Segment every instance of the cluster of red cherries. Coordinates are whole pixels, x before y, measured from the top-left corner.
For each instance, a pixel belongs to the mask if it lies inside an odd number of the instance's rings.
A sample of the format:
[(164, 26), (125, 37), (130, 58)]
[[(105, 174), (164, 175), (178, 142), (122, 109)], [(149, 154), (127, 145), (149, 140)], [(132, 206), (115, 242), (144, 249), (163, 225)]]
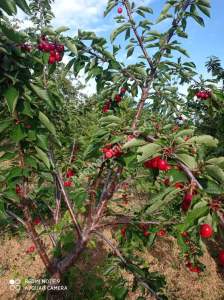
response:
[(206, 91), (199, 91), (196, 93), (196, 97), (199, 99), (204, 100), (209, 99), (207, 98), (211, 97), (211, 93), (212, 92), (208, 91), (204, 90)]
[(41, 36), (38, 46), (38, 49), (43, 52), (47, 52), (50, 53), (49, 59), (48, 63), (50, 64), (54, 64), (56, 62), (60, 62), (62, 59), (64, 52), (64, 45), (62, 44), (55, 43), (49, 42), (46, 36)]
[(150, 169), (157, 169), (163, 171), (167, 171), (171, 169), (171, 167), (168, 163), (167, 160), (163, 159), (162, 160), (160, 156), (154, 158), (150, 160), (149, 160), (144, 163), (144, 167)]
[[(114, 101), (118, 104), (120, 103), (127, 90), (125, 89), (127, 88), (122, 87), (120, 90), (119, 94), (116, 94), (114, 98)], [(110, 109), (112, 104), (112, 102), (113, 101), (109, 100), (105, 102), (102, 110), (103, 113), (107, 113)]]
[(64, 187), (71, 187), (72, 185), (72, 178), (75, 174), (74, 170), (70, 169), (68, 169), (66, 173), (66, 178), (69, 180), (64, 181)]
[[(213, 235), (213, 231), (212, 227), (208, 224), (202, 224), (199, 229), (199, 233), (202, 238), (209, 238)], [(200, 273), (202, 271), (200, 267), (196, 265), (194, 265), (189, 261), (187, 259), (186, 266), (191, 272), (198, 273)], [(188, 244), (191, 249), (191, 239), (190, 241), (188, 232), (183, 232), (182, 235), (186, 244)], [(187, 256), (189, 256), (189, 253), (187, 253)]]
[(115, 157), (116, 158), (120, 157), (122, 154), (122, 150), (120, 146), (121, 145), (116, 144), (114, 145), (110, 144), (108, 145), (107, 145), (101, 150), (104, 154), (104, 159), (110, 159)]

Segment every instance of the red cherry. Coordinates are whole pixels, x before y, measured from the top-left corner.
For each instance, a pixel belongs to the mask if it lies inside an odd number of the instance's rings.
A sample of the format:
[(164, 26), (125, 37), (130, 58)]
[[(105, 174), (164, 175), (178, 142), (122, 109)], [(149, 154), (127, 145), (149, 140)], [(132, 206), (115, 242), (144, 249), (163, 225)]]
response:
[(56, 48), (55, 44), (51, 43), (49, 43), (49, 47), (50, 51), (54, 51)]
[(179, 189), (183, 189), (184, 188), (184, 184), (179, 182), (176, 182), (178, 183), (174, 183), (176, 184), (174, 185), (177, 190), (179, 187)]
[(72, 186), (72, 182), (70, 181), (65, 181), (64, 183), (64, 187), (71, 187)]
[(120, 146), (118, 145), (117, 145), (113, 147), (112, 152), (113, 150), (113, 155), (116, 157), (118, 157), (122, 155), (122, 151)]
[(168, 164), (166, 160), (160, 159), (159, 159), (157, 163), (158, 167), (159, 170), (163, 171), (167, 171), (168, 169)]
[(55, 61), (55, 56), (50, 56), (49, 59), (48, 63), (50, 64), (54, 64), (56, 60)]
[(191, 202), (183, 201), (181, 207), (184, 212), (187, 212), (189, 209), (191, 205)]
[(115, 100), (115, 102), (119, 103), (122, 99), (121, 95), (118, 94), (114, 96), (116, 97), (114, 98)]
[(44, 52), (49, 52), (50, 50), (50, 46), (48, 42), (44, 42), (43, 41), (42, 46)]
[(169, 186), (170, 184), (170, 180), (171, 179), (167, 178), (163, 180), (164, 185)]
[(66, 174), (66, 178), (69, 178), (74, 176), (75, 174), (73, 170), (72, 169), (68, 169)]
[(120, 6), (117, 10), (118, 14), (122, 14), (123, 10), (122, 6), (121, 8)]
[(58, 63), (61, 59), (60, 53), (56, 51), (55, 54), (55, 59)]
[(29, 124), (27, 124), (26, 123), (25, 128), (30, 129), (33, 127)]
[(127, 88), (121, 88), (120, 90), (120, 94), (125, 94), (127, 90), (125, 89)]
[(57, 47), (56, 48), (58, 52), (64, 52), (64, 45), (60, 44), (55, 46)]
[(181, 233), (181, 236), (184, 237), (188, 237), (189, 236), (188, 232), (185, 231)]
[(193, 195), (190, 193), (186, 193), (184, 196), (183, 201), (187, 202), (191, 202), (193, 198)]
[(33, 224), (35, 225), (39, 225), (41, 223), (41, 219), (38, 217), (34, 219)]
[(224, 250), (221, 250), (219, 253), (218, 257), (219, 261), (220, 264), (223, 265), (224, 265)]
[(200, 236), (203, 238), (210, 238), (212, 236), (213, 232), (213, 231), (212, 227), (208, 224), (203, 224), (200, 226), (200, 230), (199, 233), (200, 231)]
[(114, 153), (112, 149), (108, 150), (105, 154), (105, 158), (108, 159), (112, 158), (114, 155)]
[(146, 238), (147, 237), (150, 235), (150, 232), (146, 231), (144, 231), (143, 234)]
[(126, 227), (122, 227), (121, 230), (121, 234), (124, 238), (126, 235), (126, 230), (127, 228)]
[(166, 231), (165, 230), (161, 230), (156, 233), (158, 235), (156, 236), (163, 237), (166, 235)]
[(35, 246), (33, 245), (29, 247), (26, 251), (26, 253), (31, 253), (35, 251)]
[(18, 185), (17, 184), (15, 189), (16, 193), (16, 194), (20, 195), (22, 191), (21, 187)]
[(189, 269), (191, 272), (200, 273), (201, 271), (200, 267), (196, 266), (193, 266), (189, 267)]

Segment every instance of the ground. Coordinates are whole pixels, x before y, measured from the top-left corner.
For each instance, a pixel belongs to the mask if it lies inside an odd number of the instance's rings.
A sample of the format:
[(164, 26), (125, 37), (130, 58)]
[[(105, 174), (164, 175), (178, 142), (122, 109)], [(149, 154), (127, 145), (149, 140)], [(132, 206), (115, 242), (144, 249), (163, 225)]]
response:
[[(224, 280), (222, 272), (208, 252), (206, 251), (201, 261), (207, 266), (206, 272), (201, 275), (190, 273), (178, 259), (178, 248), (174, 240), (168, 236), (164, 238), (160, 238), (149, 252), (145, 252), (144, 256), (150, 264), (151, 270), (160, 272), (166, 276), (167, 282), (167, 294), (169, 300), (224, 300)], [(26, 278), (30, 277), (39, 278), (44, 278), (44, 267), (36, 253), (32, 255), (26, 253), (27, 248), (32, 244), (29, 239), (25, 238), (11, 237), (6, 237), (1, 240), (0, 257), (0, 274), (1, 278), (0, 283), (0, 300), (22, 299), (29, 300), (37, 298), (29, 293), (17, 294), (15, 289), (10, 289), (9, 280), (14, 278)], [(93, 251), (92, 258), (93, 264), (89, 264), (84, 258), (81, 262), (82, 269), (94, 272), (97, 267), (105, 258), (108, 249), (100, 245), (97, 251)], [(130, 293), (127, 299), (133, 300), (137, 299), (137, 294)], [(127, 278), (131, 280), (131, 276), (127, 274)], [(81, 287), (81, 282), (79, 282), (79, 287)], [(45, 243), (49, 243), (46, 239)]]

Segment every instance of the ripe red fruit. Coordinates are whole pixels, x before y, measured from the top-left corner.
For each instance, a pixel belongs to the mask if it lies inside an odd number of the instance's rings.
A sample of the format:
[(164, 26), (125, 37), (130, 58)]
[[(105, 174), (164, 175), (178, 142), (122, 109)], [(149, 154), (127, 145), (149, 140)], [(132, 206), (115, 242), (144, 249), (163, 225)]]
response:
[(199, 233), (200, 231), (200, 236), (203, 238), (210, 238), (212, 236), (213, 232), (213, 231), (212, 227), (208, 224), (203, 224), (200, 226), (200, 230)]
[(56, 50), (59, 52), (64, 52), (64, 45), (60, 44), (58, 45), (56, 45)]
[(191, 272), (200, 273), (201, 271), (200, 267), (196, 266), (193, 266), (189, 267), (189, 269)]
[(146, 231), (144, 231), (143, 234), (146, 238), (147, 237), (150, 235), (150, 232)]
[(218, 257), (219, 261), (220, 264), (223, 265), (224, 265), (224, 250), (221, 250), (219, 253)]
[(158, 168), (158, 162), (160, 159), (160, 157), (156, 157), (152, 159), (145, 162), (144, 165), (145, 168), (151, 168), (155, 169)]
[(158, 235), (156, 236), (163, 237), (166, 235), (166, 231), (165, 230), (161, 230), (156, 233)]
[(72, 182), (70, 181), (65, 181), (64, 183), (64, 187), (71, 187), (72, 186)]
[(115, 100), (115, 102), (119, 103), (122, 99), (121, 95), (118, 94), (114, 96), (116, 97), (114, 98)]
[(56, 60), (55, 57), (56, 56), (50, 56), (49, 59), (48, 63), (50, 64), (54, 64)]
[(122, 6), (121, 8), (120, 6), (117, 10), (118, 14), (122, 14), (123, 10)]
[(169, 170), (170, 166), (168, 165), (167, 161), (162, 159), (158, 159), (157, 163), (158, 169), (162, 171), (166, 171)]
[(29, 247), (26, 251), (26, 253), (33, 253), (35, 250), (35, 246), (33, 245)]
[(61, 57), (59, 52), (57, 50), (55, 53), (55, 59), (58, 63), (61, 59)]
[(113, 155), (114, 157), (118, 157), (122, 155), (122, 151), (120, 146), (119, 145), (115, 145), (112, 150), (113, 151)]
[(30, 129), (33, 127), (29, 124), (27, 124), (26, 123), (25, 128)]
[(105, 154), (105, 158), (108, 159), (112, 158), (114, 155), (114, 153), (112, 149), (108, 150)]
[(192, 201), (193, 197), (194, 196), (190, 193), (186, 193), (184, 196), (183, 201), (188, 202), (188, 203)]
[(179, 187), (179, 189), (183, 189), (184, 188), (184, 184), (179, 182), (176, 182), (178, 183), (174, 183), (176, 184), (174, 185), (177, 190)]
[(15, 189), (16, 193), (16, 194), (20, 195), (22, 191), (21, 187), (18, 185), (17, 184)]
[(126, 235), (126, 230), (127, 228), (126, 227), (122, 227), (121, 230), (121, 234), (124, 238)]
[(181, 236), (184, 237), (188, 237), (189, 236), (188, 232), (185, 231), (181, 233)]
[(39, 225), (41, 223), (41, 219), (38, 217), (34, 219), (33, 224), (35, 225)]
[(126, 92), (126, 88), (121, 88), (120, 90), (120, 94), (125, 94)]
[(49, 43), (49, 47), (50, 51), (54, 51), (56, 49), (56, 45), (52, 43)]
[(66, 178), (69, 178), (74, 176), (75, 174), (73, 170), (72, 169), (68, 169), (66, 174)]
[(171, 179), (167, 178), (163, 180), (164, 185), (169, 186), (170, 184), (170, 180)]

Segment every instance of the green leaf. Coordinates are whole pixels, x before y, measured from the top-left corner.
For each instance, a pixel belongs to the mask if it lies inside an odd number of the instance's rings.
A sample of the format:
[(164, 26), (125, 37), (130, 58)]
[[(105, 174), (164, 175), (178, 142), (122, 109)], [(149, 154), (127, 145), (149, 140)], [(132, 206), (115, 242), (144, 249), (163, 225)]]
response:
[(20, 32), (15, 31), (12, 27), (10, 27), (4, 23), (1, 23), (1, 29), (8, 39), (17, 43), (19, 43), (23, 42), (24, 38), (24, 34), (23, 34)]
[(217, 166), (211, 165), (210, 166), (206, 166), (205, 168), (209, 176), (213, 177), (215, 179), (221, 183), (224, 183), (224, 172), (221, 168), (216, 165)]
[(126, 23), (121, 26), (117, 28), (111, 33), (111, 37), (110, 38), (112, 43), (114, 41), (119, 34), (131, 27), (132, 26), (128, 23)]
[(70, 30), (70, 28), (66, 26), (61, 26), (59, 27), (54, 31), (59, 34), (63, 32), (65, 32), (69, 30)]
[(0, 162), (7, 161), (8, 160), (12, 160), (17, 154), (14, 152), (8, 152), (4, 153), (1, 157), (0, 155)]
[(101, 123), (109, 123), (107, 124), (114, 123), (118, 123), (118, 125), (121, 121), (121, 120), (120, 118), (113, 115), (109, 115), (111, 116), (103, 117), (99, 120)]
[(219, 165), (220, 167), (224, 167), (224, 157), (216, 157), (218, 158), (213, 158), (206, 161), (206, 165), (207, 164)]
[(139, 139), (135, 139), (135, 138), (125, 143), (122, 147), (122, 149), (126, 149), (139, 146), (145, 145), (147, 142), (145, 140)]
[(16, 125), (13, 129), (10, 135), (10, 137), (13, 141), (17, 143), (24, 139), (26, 137), (26, 133), (24, 132), (22, 127), (20, 126), (22, 125)]
[(218, 140), (209, 135), (202, 135), (200, 136), (195, 136), (191, 138), (186, 142), (189, 143), (194, 143), (199, 145), (203, 145), (207, 147), (217, 147), (218, 143)]
[(185, 136), (189, 136), (193, 135), (193, 134), (195, 130), (193, 129), (185, 129), (178, 131), (174, 136), (174, 138)]
[(51, 101), (50, 100), (47, 90), (40, 87), (34, 84), (30, 83), (30, 85), (32, 89), (37, 95), (40, 99), (47, 101)]
[(104, 17), (106, 17), (110, 12), (117, 4), (116, 1), (109, 1), (105, 11), (104, 12)]
[(49, 170), (50, 168), (50, 162), (46, 153), (42, 151), (39, 147), (35, 146), (35, 148), (37, 152), (37, 157), (46, 165)]
[(139, 6), (138, 9), (143, 11), (144, 12), (151, 14), (153, 13), (153, 10), (149, 7), (143, 6)]
[(148, 159), (159, 152), (161, 150), (162, 146), (155, 143), (151, 143), (149, 144), (148, 144), (139, 148), (137, 152), (142, 154), (137, 156), (138, 160), (138, 162), (142, 162)]
[(205, 6), (198, 4), (197, 5), (197, 6), (201, 12), (203, 12), (206, 16), (210, 17), (210, 12), (209, 8), (208, 8)]
[(135, 47), (133, 46), (134, 47), (130, 47), (127, 52), (127, 59), (129, 57), (133, 54)]
[(15, 1), (11, 0), (1, 0), (0, 3), (0, 7), (9, 15), (11, 15), (16, 14), (17, 10), (16, 8)]
[(198, 0), (198, 4), (209, 8), (211, 7), (210, 2), (210, 0)]
[(196, 208), (189, 212), (187, 216), (184, 221), (184, 224), (181, 224), (177, 225), (177, 229), (181, 231), (182, 232), (187, 230), (191, 227), (197, 223), (198, 219), (199, 219), (204, 216), (205, 216), (209, 213), (209, 209), (207, 205), (206, 206), (198, 208)]
[(16, 4), (21, 8), (19, 9), (23, 10), (26, 14), (30, 14), (31, 12), (29, 7), (25, 0), (15, 0)]
[(161, 13), (157, 20), (156, 19), (156, 24), (157, 24), (168, 18), (172, 18), (172, 14), (166, 13)]
[(203, 27), (205, 26), (205, 24), (203, 18), (202, 18), (199, 16), (195, 15), (191, 15), (197, 23)]
[(188, 167), (192, 170), (198, 169), (197, 168), (197, 163), (194, 157), (187, 154), (176, 154), (176, 158), (182, 162)]
[(10, 87), (4, 94), (4, 96), (6, 99), (8, 107), (10, 112), (13, 113), (15, 110), (19, 96), (19, 92), (13, 87)]
[(4, 130), (5, 130), (9, 127), (11, 127), (9, 126), (13, 123), (9, 120), (4, 120), (6, 121), (1, 121), (0, 124), (0, 133), (4, 132)]
[(67, 39), (65, 39), (65, 42), (64, 40), (66, 46), (71, 52), (77, 56), (78, 55), (78, 51), (76, 46), (75, 43)]
[(172, 187), (170, 187), (162, 191), (157, 194), (149, 201), (153, 203), (147, 208), (146, 212), (147, 214), (151, 214), (156, 211), (165, 208), (164, 205), (168, 204), (171, 200), (175, 198), (178, 193), (180, 193), (180, 190), (177, 189)]
[(54, 126), (45, 114), (41, 112), (39, 112), (39, 119), (44, 126), (55, 136), (56, 136), (56, 130)]

